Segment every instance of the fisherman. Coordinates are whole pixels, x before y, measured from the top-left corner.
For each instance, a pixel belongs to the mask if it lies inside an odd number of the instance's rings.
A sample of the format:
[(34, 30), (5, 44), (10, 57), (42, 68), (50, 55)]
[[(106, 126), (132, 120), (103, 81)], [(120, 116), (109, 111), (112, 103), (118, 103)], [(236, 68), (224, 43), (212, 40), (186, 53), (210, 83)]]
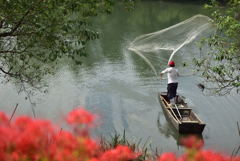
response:
[(176, 103), (176, 96), (178, 84), (178, 80), (177, 79), (179, 75), (178, 71), (175, 67), (175, 63), (174, 61), (170, 61), (168, 64), (169, 67), (164, 70), (160, 73), (160, 77), (162, 78), (163, 74), (166, 73), (167, 73), (168, 81), (167, 91), (167, 95), (171, 105), (175, 105)]

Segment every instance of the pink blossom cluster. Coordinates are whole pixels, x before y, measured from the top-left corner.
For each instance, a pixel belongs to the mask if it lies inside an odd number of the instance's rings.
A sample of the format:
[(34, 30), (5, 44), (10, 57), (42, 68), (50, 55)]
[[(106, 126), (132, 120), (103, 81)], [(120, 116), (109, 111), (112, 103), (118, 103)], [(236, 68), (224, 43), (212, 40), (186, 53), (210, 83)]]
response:
[(204, 144), (202, 140), (193, 135), (182, 139), (181, 142), (181, 144), (185, 146), (186, 150), (184, 154), (180, 156), (177, 156), (173, 153), (165, 153), (161, 155), (158, 159), (158, 161), (240, 161), (240, 157), (232, 157), (224, 155), (220, 153), (216, 152), (212, 150), (206, 150), (202, 149), (202, 148)]
[(86, 127), (90, 126), (93, 122), (95, 118), (95, 115), (82, 108), (77, 108), (69, 113), (66, 119), (69, 124), (74, 128), (72, 132), (63, 130), (53, 125), (50, 121), (38, 119), (33, 119), (29, 117), (25, 116), (18, 117), (10, 123), (9, 121), (9, 117), (2, 112), (0, 112), (0, 161), (125, 161), (134, 159), (138, 156), (129, 147), (121, 145), (117, 146), (115, 149), (111, 149), (106, 151), (101, 150), (99, 144), (89, 136)]
[[(77, 108), (69, 113), (65, 120), (73, 127), (73, 131), (60, 130), (57, 126), (53, 125), (50, 121), (38, 119), (33, 119), (26, 116), (21, 116), (10, 122), (8, 116), (4, 113), (0, 111), (0, 161), (130, 161), (137, 160), (140, 154), (139, 152), (135, 152), (128, 147), (123, 145), (119, 145), (115, 148), (107, 150), (103, 150), (98, 142), (91, 138), (86, 127), (91, 126), (96, 117), (97, 116), (82, 108)], [(240, 161), (240, 157), (231, 158), (212, 151), (202, 150), (203, 142), (195, 137), (189, 137), (185, 139), (181, 141), (186, 147), (186, 151), (183, 155), (178, 157), (173, 153), (163, 153), (156, 161), (231, 161)]]

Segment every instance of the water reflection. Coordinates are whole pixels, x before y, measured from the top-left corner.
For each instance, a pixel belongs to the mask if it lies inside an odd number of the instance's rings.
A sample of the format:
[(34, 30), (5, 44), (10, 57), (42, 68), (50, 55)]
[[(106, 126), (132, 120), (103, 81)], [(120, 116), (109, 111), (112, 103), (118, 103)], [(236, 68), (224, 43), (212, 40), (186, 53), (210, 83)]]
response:
[(168, 138), (171, 137), (175, 139), (176, 143), (177, 146), (180, 147), (178, 146), (183, 146), (181, 140), (184, 138), (191, 136), (193, 136), (193, 135), (199, 139), (201, 139), (204, 143), (203, 135), (201, 134), (179, 134), (172, 124), (169, 123), (169, 120), (166, 120), (166, 122), (162, 124), (160, 121), (160, 112), (158, 115), (157, 123), (157, 127), (160, 133), (163, 134), (164, 134), (164, 136)]

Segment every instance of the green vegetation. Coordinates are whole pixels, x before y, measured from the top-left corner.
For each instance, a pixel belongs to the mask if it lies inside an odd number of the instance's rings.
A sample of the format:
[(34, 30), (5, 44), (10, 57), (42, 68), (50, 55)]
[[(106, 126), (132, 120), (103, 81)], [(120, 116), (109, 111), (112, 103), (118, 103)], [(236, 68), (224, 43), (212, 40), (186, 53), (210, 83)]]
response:
[(133, 152), (137, 153), (141, 151), (141, 152), (139, 155), (134, 161), (139, 161), (152, 160), (156, 160), (159, 155), (157, 149), (156, 150), (155, 154), (149, 150), (149, 147), (147, 147), (146, 143), (144, 144), (143, 145), (140, 139), (138, 142), (131, 142), (126, 138), (126, 134), (124, 129), (123, 135), (122, 135), (115, 133), (111, 138), (107, 139), (103, 137), (101, 137), (100, 146), (103, 151), (105, 151), (116, 148), (117, 146), (122, 145), (129, 147)]
[[(109, 0), (74, 0), (70, 1), (62, 0), (41, 0), (43, 1), (22, 0), (12, 1), (0, 0), (0, 69), (0, 74), (6, 81), (13, 80), (17, 82), (26, 83), (37, 88), (44, 84), (39, 83), (46, 74), (50, 74), (55, 72), (62, 57), (71, 59), (74, 64), (81, 64), (81, 58), (87, 55), (85, 48), (89, 41), (99, 38), (99, 34), (91, 24), (92, 18), (102, 14), (110, 14), (115, 1)], [(240, 39), (239, 41), (240, 31), (240, 0), (228, 0), (216, 1), (212, 0), (206, 7), (212, 9), (212, 16), (217, 28), (217, 33), (207, 40), (209, 46), (214, 49), (206, 55), (208, 56), (200, 60), (196, 60), (196, 64), (202, 75), (209, 83), (209, 88), (218, 94), (225, 94), (230, 93), (234, 88), (238, 92), (240, 87), (239, 64), (240, 60), (239, 56)], [(126, 3), (125, 7), (130, 10), (133, 6), (133, 1), (129, 0), (122, 0), (121, 2)], [(137, 20), (143, 17), (142, 15), (136, 15), (136, 23), (130, 22), (133, 27), (139, 24)], [(171, 25), (166, 19), (166, 26)], [(170, 13), (178, 14), (178, 10)], [(143, 15), (149, 14), (143, 10)], [(159, 16), (159, 19), (162, 19), (166, 16)], [(212, 87), (212, 83), (217, 85)], [(156, 24), (146, 24), (148, 25), (154, 25)], [(139, 25), (146, 25), (145, 23)]]
[[(20, 0), (14, 1), (4, 0), (0, 0), (0, 59), (1, 63), (0, 68), (1, 74), (8, 80), (13, 78), (16, 81), (21, 83), (26, 82), (32, 86), (36, 86), (41, 80), (44, 75), (54, 72), (55, 69), (60, 58), (65, 57), (72, 59), (77, 64), (81, 64), (81, 60), (79, 57), (87, 56), (85, 48), (87, 43), (92, 40), (96, 39), (100, 36), (91, 25), (91, 19), (101, 14), (107, 14), (111, 13), (114, 4), (112, 0), (73, 0), (69, 1), (65, 0)], [(121, 2), (127, 3), (128, 0), (122, 0)], [(76, 56), (79, 59), (75, 59)], [(127, 6), (132, 6), (128, 4)]]
[(232, 90), (236, 90), (238, 93), (240, 89), (240, 36), (240, 0), (230, 0), (224, 5), (213, 0), (210, 4), (205, 7), (212, 10), (212, 19), (216, 26), (216, 33), (209, 38), (203, 41), (207, 43), (211, 49), (211, 51), (207, 53), (205, 57), (200, 60), (195, 60), (196, 65), (201, 72), (207, 83), (207, 89), (210, 89), (215, 94), (222, 95), (229, 94)]

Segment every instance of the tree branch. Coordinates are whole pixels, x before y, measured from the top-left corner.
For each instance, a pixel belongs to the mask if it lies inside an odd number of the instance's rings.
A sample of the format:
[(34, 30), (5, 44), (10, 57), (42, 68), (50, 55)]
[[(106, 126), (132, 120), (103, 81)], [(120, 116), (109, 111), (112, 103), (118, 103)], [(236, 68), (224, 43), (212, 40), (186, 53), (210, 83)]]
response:
[(0, 37), (3, 37), (12, 36), (12, 34), (16, 31), (18, 31), (16, 30), (20, 27), (24, 20), (26, 16), (30, 13), (31, 9), (29, 9), (17, 23), (16, 25), (12, 30), (8, 32), (0, 33)]
[(19, 74), (15, 74), (10, 72), (11, 70), (10, 68), (9, 71), (5, 71), (2, 67), (0, 67), (0, 71), (7, 75), (11, 76), (12, 77), (16, 77), (21, 76)]

